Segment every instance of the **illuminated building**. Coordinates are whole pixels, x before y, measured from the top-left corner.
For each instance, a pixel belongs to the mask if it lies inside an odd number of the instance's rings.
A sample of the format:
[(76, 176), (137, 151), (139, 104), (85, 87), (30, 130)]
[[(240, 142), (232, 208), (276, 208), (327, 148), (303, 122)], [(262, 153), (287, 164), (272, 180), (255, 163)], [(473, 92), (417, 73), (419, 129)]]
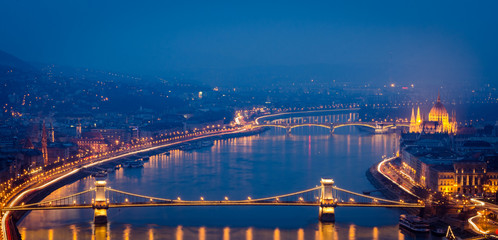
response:
[(402, 152), (402, 170), (421, 186), (434, 190), (438, 189), (438, 180), (439, 178), (438, 173), (452, 168), (453, 162), (459, 159), (457, 154), (443, 147), (433, 147), (429, 148), (420, 146), (411, 146), (403, 149)]
[(403, 149), (401, 161), (401, 170), (419, 185), (429, 190), (449, 194), (479, 195), (484, 194), (496, 193), (498, 189), (498, 169), (494, 166), (490, 166), (487, 161), (477, 158), (471, 158), (462, 156), (444, 147), (410, 146)]
[(485, 162), (475, 161), (460, 161), (454, 163), (454, 167), (456, 183), (455, 182), (456, 192), (461, 193), (469, 195), (472, 194), (478, 194), (483, 192), (483, 185), (486, 179), (486, 174), (487, 166)]
[(87, 150), (93, 153), (102, 153), (107, 151), (108, 149), (108, 145), (104, 138), (100, 132), (87, 132), (83, 133), (82, 138), (75, 139), (76, 143), (80, 149), (85, 150)]
[(43, 166), (44, 162), (43, 155), (40, 149), (40, 144), (38, 144), (38, 150), (28, 138), (20, 141), (12, 147), (4, 147), (0, 148), (0, 181), (6, 181), (12, 176), (17, 176), (21, 174), (25, 173)]
[(410, 124), (410, 132), (415, 133), (441, 133), (456, 134), (457, 128), (457, 124), (454, 111), (453, 113), (451, 118), (450, 118), (446, 109), (441, 102), (440, 94), (438, 92), (438, 97), (436, 102), (430, 111), (428, 116), (428, 120), (422, 120), (420, 113), (420, 108), (417, 108), (417, 113), (416, 118), (414, 114), (414, 110), (412, 107), (412, 112)]
[(451, 165), (447, 166), (438, 166), (434, 168), (437, 170), (438, 178), (437, 189), (439, 192), (446, 193), (451, 193), (458, 192), (458, 187), (455, 182), (455, 178), (454, 167)]
[(48, 162), (50, 163), (54, 163), (62, 159), (66, 159), (72, 156), (77, 154), (77, 147), (74, 143), (68, 142), (53, 142), (48, 144), (47, 148)]
[(94, 132), (99, 132), (104, 138), (106, 140), (110, 142), (117, 142), (115, 141), (122, 142), (129, 142), (131, 139), (131, 130), (129, 129), (109, 128), (104, 128), (100, 129), (92, 129), (89, 131)]

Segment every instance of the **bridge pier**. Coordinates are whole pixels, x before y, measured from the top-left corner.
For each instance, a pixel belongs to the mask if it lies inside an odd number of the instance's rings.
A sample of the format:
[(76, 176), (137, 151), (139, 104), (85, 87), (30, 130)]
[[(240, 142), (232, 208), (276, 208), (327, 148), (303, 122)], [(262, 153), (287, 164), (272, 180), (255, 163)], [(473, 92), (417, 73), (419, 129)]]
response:
[(106, 183), (105, 178), (100, 177), (96, 177), (95, 186), (96, 186), (95, 191), (96, 191), (95, 198), (94, 202), (92, 203), (92, 207), (94, 210), (94, 224), (105, 224), (108, 222), (107, 215), (107, 210), (109, 206), (108, 202), (105, 195), (105, 189)]
[(321, 179), (321, 187), (322, 187), (320, 200), (319, 215), (319, 220), (322, 222), (335, 222), (335, 207), (336, 205), (333, 194), (333, 189), (334, 181), (331, 179)]
[(289, 126), (286, 127), (287, 133), (289, 136), (291, 133), (291, 129), (293, 129)]

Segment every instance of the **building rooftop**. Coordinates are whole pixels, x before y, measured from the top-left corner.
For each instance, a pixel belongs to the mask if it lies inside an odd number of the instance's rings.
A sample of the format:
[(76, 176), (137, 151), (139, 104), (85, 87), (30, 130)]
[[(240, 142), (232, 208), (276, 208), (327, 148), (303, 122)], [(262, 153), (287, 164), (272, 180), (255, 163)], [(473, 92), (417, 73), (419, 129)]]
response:
[(82, 137), (86, 139), (88, 139), (103, 140), (104, 139), (101, 133), (99, 132), (84, 132), (83, 134), (82, 132)]
[(445, 164), (443, 165), (437, 165), (431, 166), (431, 167), (439, 172), (453, 172), (454, 170), (454, 169), (453, 165)]
[(421, 146), (412, 146), (405, 148), (405, 151), (411, 154), (419, 159), (425, 163), (431, 165), (447, 164), (451, 164), (455, 161), (462, 159), (463, 158), (456, 153), (447, 148), (441, 147), (434, 147), (430, 148)]
[(482, 147), (491, 148), (492, 146), (489, 142), (483, 141), (466, 141), (465, 143), (464, 141), (463, 147)]
[(51, 142), (53, 143), (48, 143), (47, 147), (52, 148), (64, 148), (75, 147), (76, 145), (75, 143), (67, 142)]

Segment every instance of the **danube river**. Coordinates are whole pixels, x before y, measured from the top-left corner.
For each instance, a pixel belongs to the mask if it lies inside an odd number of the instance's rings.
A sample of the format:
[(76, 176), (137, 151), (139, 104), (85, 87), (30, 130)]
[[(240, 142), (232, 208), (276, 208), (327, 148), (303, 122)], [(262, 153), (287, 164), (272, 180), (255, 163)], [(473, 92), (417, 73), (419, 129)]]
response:
[[(186, 200), (198, 200), (201, 196), (208, 200), (222, 200), (225, 196), (232, 200), (262, 197), (294, 192), (319, 185), (322, 177), (333, 178), (339, 187), (358, 192), (375, 189), (366, 178), (365, 172), (373, 164), (379, 161), (383, 155), (392, 155), (398, 139), (395, 134), (378, 135), (353, 127), (339, 128), (330, 136), (329, 130), (315, 127), (295, 128), (290, 136), (282, 129), (273, 129), (260, 135), (216, 141), (213, 147), (188, 152), (173, 150), (170, 156), (162, 155), (153, 156), (141, 169), (124, 168), (109, 174), (107, 182), (109, 187), (116, 189), (145, 195)], [(416, 235), (400, 230), (398, 226), (399, 210), (378, 208), (336, 208), (336, 224), (321, 224), (318, 220), (318, 209), (313, 207), (169, 207), (109, 209), (109, 222), (107, 226), (94, 228), (93, 223), (93, 210), (67, 210), (33, 211), (17, 224), (24, 239), (189, 239), (241, 239), (245, 240), (276, 239), (431, 239), (430, 234)], [(88, 177), (53, 192), (47, 199), (51, 199), (79, 192), (93, 186), (94, 178)]]

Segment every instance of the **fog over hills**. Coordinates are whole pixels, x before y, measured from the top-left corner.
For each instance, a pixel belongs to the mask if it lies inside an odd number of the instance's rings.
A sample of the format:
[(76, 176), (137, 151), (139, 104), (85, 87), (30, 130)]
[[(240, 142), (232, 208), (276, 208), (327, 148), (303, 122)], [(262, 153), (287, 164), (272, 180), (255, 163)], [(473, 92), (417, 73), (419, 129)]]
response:
[(0, 51), (0, 66), (15, 68), (18, 69), (29, 70), (31, 71), (36, 69), (31, 65), (24, 61), (8, 53), (1, 50)]
[[(431, 87), (436, 88), (444, 85), (451, 88), (477, 87), (481, 84), (488, 83), (482, 81), (479, 71), (471, 66), (454, 66), (449, 64), (443, 68), (428, 63), (406, 64), (394, 63), (387, 61), (360, 63), (316, 64), (282, 65), (257, 65), (242, 67), (225, 67), (197, 68), (169, 69), (157, 74), (139, 74), (125, 71), (125, 75), (147, 76), (143, 79), (158, 79), (162, 78), (172, 81), (233, 88), (234, 87), (251, 87), (255, 88), (270, 87), (275, 84), (283, 86), (307, 82), (312, 80), (330, 84), (337, 83), (356, 85), (369, 85), (373, 87), (381, 87), (394, 83), (400, 86), (407, 86), (414, 84), (420, 87)], [(108, 72), (104, 70), (89, 69), (82, 66), (65, 66), (53, 65), (49, 62), (41, 63), (31, 63), (29, 59), (22, 60), (15, 56), (4, 51), (0, 50), (0, 67), (8, 69), (13, 68), (18, 71), (29, 72), (38, 72), (50, 65), (60, 74), (70, 75), (83, 71)]]

